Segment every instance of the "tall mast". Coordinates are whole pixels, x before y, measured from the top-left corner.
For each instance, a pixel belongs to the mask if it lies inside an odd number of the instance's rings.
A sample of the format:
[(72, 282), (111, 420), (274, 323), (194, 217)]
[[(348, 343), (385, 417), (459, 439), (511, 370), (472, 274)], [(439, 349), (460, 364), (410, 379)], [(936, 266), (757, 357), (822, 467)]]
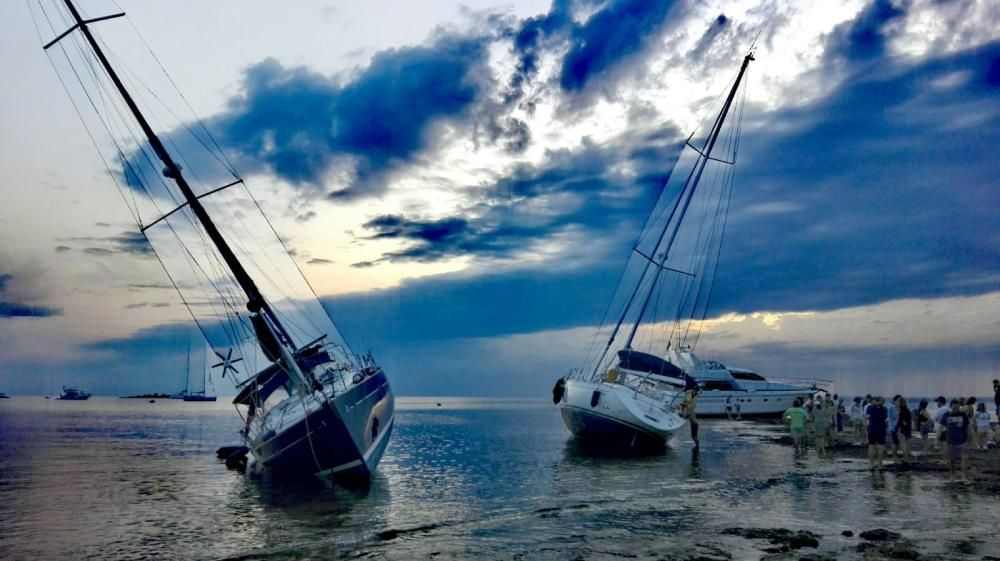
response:
[[(664, 226), (651, 255), (652, 260), (656, 260), (658, 251), (680, 202), (683, 197), (684, 202), (677, 220), (673, 221), (674, 227), (659, 263), (656, 264), (656, 269), (638, 316), (631, 329), (625, 346), (626, 350), (631, 349), (632, 342), (643, 319), (661, 274), (664, 269), (671, 248), (698, 184), (720, 134), (724, 122), (734, 100), (742, 79), (749, 64), (754, 58), (751, 51), (745, 57), (737, 77), (711, 132), (699, 154), (699, 158), (685, 182), (684, 188)], [(612, 341), (628, 310), (627, 306), (612, 336)], [(634, 291), (629, 303), (630, 305), (635, 296)]]
[[(183, 175), (181, 169), (172, 158), (142, 113), (103, 52), (87, 24), (109, 18), (83, 19), (71, 0), (64, 0), (64, 3), (98, 59), (141, 128), (154, 152), (164, 165), (163, 175), (174, 180), (190, 208), (213, 243), (235, 279), (247, 297), (246, 307), (252, 314), (251, 319), (259, 342), (264, 354), (274, 361), (281, 360), (292, 379), (296, 381), (300, 388), (308, 389), (312, 386), (294, 359), (295, 343), (278, 318), (251, 277), (214, 223)], [(72, 28), (52, 41), (50, 45), (71, 32)]]
[[(681, 198), (687, 191), (688, 195), (681, 212), (681, 220), (687, 211), (688, 206), (701, 178), (702, 173), (722, 130), (722, 124), (725, 120), (747, 68), (754, 59), (752, 51), (743, 58), (743, 64), (723, 107), (712, 127), (712, 131), (699, 154), (699, 159), (695, 164), (684, 183), (684, 187), (681, 191)], [(606, 354), (615, 340), (629, 310), (639, 292), (639, 288), (658, 252), (679, 204), (681, 199), (679, 197), (666, 222), (647, 263), (624, 309), (609, 337), (602, 356)], [(657, 265), (655, 275), (644, 300), (638, 317), (632, 327), (625, 345), (625, 349), (631, 349), (633, 340), (648, 306), (650, 298), (656, 289), (656, 285), (665, 266), (668, 253), (680, 226), (680, 219), (679, 219), (667, 244), (667, 249)], [(594, 368), (595, 374), (600, 366), (599, 362)]]

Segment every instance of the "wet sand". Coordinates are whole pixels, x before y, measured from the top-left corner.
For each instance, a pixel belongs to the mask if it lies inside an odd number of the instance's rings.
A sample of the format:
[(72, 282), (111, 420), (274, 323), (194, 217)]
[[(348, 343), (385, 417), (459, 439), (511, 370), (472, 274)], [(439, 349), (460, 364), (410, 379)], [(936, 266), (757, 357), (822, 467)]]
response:
[[(723, 529), (722, 535), (742, 537), (763, 554), (760, 559), (771, 561), (828, 561), (845, 559), (871, 561), (904, 559), (926, 561), (943, 561), (955, 559), (980, 559), (984, 561), (1000, 561), (1000, 550), (996, 550), (995, 545), (984, 541), (984, 536), (969, 533), (963, 528), (955, 528), (950, 539), (933, 549), (901, 534), (902, 528), (876, 528), (844, 530), (826, 535), (805, 530), (750, 526)], [(833, 473), (839, 473), (845, 479), (852, 474), (869, 471), (875, 481), (884, 478), (884, 474), (907, 475), (919, 481), (937, 481), (942, 492), (957, 496), (973, 494), (985, 497), (1000, 497), (1000, 448), (968, 449), (969, 480), (962, 480), (960, 468), (952, 475), (940, 449), (931, 448), (924, 454), (921, 439), (914, 440), (913, 461), (904, 462), (901, 454), (896, 458), (890, 457), (887, 452), (881, 469), (873, 469), (868, 458), (868, 446), (849, 442), (838, 442), (827, 448), (828, 458), (819, 459), (811, 439), (805, 454), (797, 454), (793, 469), (800, 471), (817, 466), (834, 467)], [(780, 420), (756, 420), (751, 423), (756, 428), (741, 435), (748, 436), (755, 433), (761, 441), (791, 447), (794, 442)], [(736, 559), (725, 554), (706, 554), (675, 558), (684, 561)], [(824, 468), (822, 475), (827, 478), (832, 471)], [(819, 471), (811, 473), (807, 471), (801, 475), (820, 475)]]

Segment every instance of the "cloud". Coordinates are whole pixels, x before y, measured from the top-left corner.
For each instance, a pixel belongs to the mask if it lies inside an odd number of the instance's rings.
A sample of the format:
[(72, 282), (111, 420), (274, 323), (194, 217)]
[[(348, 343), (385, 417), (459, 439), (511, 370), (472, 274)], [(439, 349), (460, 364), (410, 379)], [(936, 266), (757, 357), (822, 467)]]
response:
[(890, 0), (874, 0), (863, 8), (855, 19), (837, 26), (830, 35), (827, 56), (834, 58), (843, 57), (850, 61), (856, 62), (865, 61), (881, 57), (886, 54), (886, 45), (893, 31), (892, 24), (905, 17), (909, 2), (894, 2)]
[(674, 0), (613, 0), (591, 16), (584, 24), (573, 29), (570, 39), (570, 48), (563, 59), (559, 83), (563, 90), (573, 92), (582, 90), (594, 79), (611, 74), (644, 51), (663, 28), (668, 15), (675, 4)]
[(403, 249), (387, 252), (376, 260), (354, 263), (355, 267), (366, 267), (382, 262), (429, 262), (461, 256), (508, 258), (536, 249), (536, 244), (547, 242), (568, 231), (578, 229), (581, 236), (595, 235), (621, 222), (637, 220), (648, 212), (667, 179), (680, 148), (677, 131), (669, 126), (638, 128), (602, 144), (585, 139), (574, 149), (549, 150), (541, 164), (516, 164), (492, 184), (467, 192), (468, 204), (457, 217), (431, 218), (393, 214), (376, 216), (363, 225), (373, 233), (365, 238), (371, 240), (393, 239), (408, 243)]
[(1000, 58), (1000, 41), (979, 48), (911, 63), (883, 62), (883, 71), (876, 78), (862, 71), (848, 77), (826, 97), (814, 103), (754, 116), (743, 141), (729, 226), (713, 300), (713, 313), (780, 307), (785, 310), (838, 308), (900, 298), (975, 294), (997, 289), (1000, 237), (992, 209), (1000, 206), (996, 161), (1000, 160), (1000, 106), (996, 102), (1000, 88), (991, 76)]
[(0, 319), (11, 318), (47, 317), (61, 315), (61, 310), (35, 303), (43, 297), (41, 287), (37, 284), (42, 275), (41, 271), (23, 267), (19, 272), (4, 272), (0, 268)]
[(311, 265), (325, 265), (334, 264), (334, 261), (328, 259), (322, 258), (311, 258), (306, 262)]
[(243, 169), (270, 173), (293, 184), (336, 185), (329, 195), (344, 199), (364, 194), (377, 194), (385, 190), (385, 181), (392, 170), (434, 147), (433, 126), (445, 121), (460, 123), (471, 118), (471, 106), (492, 87), (489, 73), (484, 71), (488, 37), (441, 35), (428, 45), (385, 50), (376, 54), (368, 65), (346, 81), (316, 73), (304, 67), (287, 67), (272, 58), (256, 64), (245, 71), (241, 94), (227, 101), (227, 110), (209, 119), (209, 127), (218, 133), (225, 148), (236, 156)]
[[(60, 238), (59, 241), (86, 244), (95, 243), (100, 245), (89, 245), (80, 250), (87, 254), (97, 256), (109, 256), (119, 254), (125, 254), (143, 257), (152, 257), (153, 249), (144, 235), (137, 231), (124, 231), (116, 235), (108, 236), (84, 236), (68, 238)], [(61, 253), (74, 249), (67, 245), (58, 245), (54, 250)]]

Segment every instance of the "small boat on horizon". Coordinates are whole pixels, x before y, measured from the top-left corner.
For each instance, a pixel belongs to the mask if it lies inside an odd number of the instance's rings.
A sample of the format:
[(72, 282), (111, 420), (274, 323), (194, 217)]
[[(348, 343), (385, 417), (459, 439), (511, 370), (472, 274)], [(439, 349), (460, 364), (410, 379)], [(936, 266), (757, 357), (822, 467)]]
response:
[(0, 399), (9, 399), (9, 396), (6, 394), (2, 392), (0, 392)]
[(92, 394), (73, 387), (63, 386), (62, 391), (58, 399), (61, 400), (88, 400)]

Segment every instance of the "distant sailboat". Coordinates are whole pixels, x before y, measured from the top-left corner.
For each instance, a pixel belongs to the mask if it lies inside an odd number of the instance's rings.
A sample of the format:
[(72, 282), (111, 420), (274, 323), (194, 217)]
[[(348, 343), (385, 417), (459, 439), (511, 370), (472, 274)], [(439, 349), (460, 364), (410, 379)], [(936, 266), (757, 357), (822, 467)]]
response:
[[(157, 93), (137, 100), (124, 84), (128, 83), (139, 96), (151, 91), (135, 70), (121, 60), (123, 53), (104, 54), (107, 47), (91, 30), (94, 23), (121, 17), (124, 13), (85, 19), (71, 0), (52, 3), (35, 16), (41, 30), (56, 37), (43, 47), (53, 56), (69, 63), (70, 70), (59, 74), (68, 90), (78, 85), (85, 94), (76, 108), (93, 136), (108, 135), (110, 143), (95, 142), (120, 190), (138, 225), (203, 334), (221, 360), (222, 376), (231, 375), (239, 392), (234, 403), (246, 423), (242, 435), (259, 468), (294, 474), (359, 478), (370, 477), (384, 454), (394, 423), (394, 397), (388, 378), (370, 352), (362, 356), (352, 351), (309, 286), (258, 203), (203, 123), (180, 123), (173, 132), (187, 140), (188, 152), (177, 147), (182, 142), (168, 132), (162, 139), (144, 113), (165, 104)], [(234, 180), (220, 186), (217, 171), (202, 172), (212, 165)], [(240, 362), (258, 373), (244, 376), (235, 365)], [(71, 24), (68, 30), (55, 27), (61, 20)], [(124, 70), (120, 77), (111, 61)], [(177, 116), (169, 109), (160, 116)]]
[(183, 401), (196, 402), (213, 402), (217, 400), (216, 396), (211, 394), (206, 391), (206, 385), (211, 385), (210, 372), (206, 371), (204, 361), (200, 368), (192, 370), (190, 347), (189, 346), (187, 360), (187, 374), (186, 379), (187, 385), (186, 389), (182, 392), (182, 397)]
[[(553, 400), (558, 406), (567, 429), (579, 439), (618, 447), (637, 448), (660, 448), (687, 423), (680, 408), (685, 390), (698, 388), (697, 382), (663, 356), (669, 351), (671, 335), (663, 336), (668, 326), (707, 308), (707, 295), (691, 289), (714, 281), (713, 259), (717, 260), (721, 239), (720, 219), (727, 211), (739, 127), (723, 129), (749, 64), (753, 59), (753, 52), (747, 53), (730, 91), (701, 147), (691, 144), (694, 133), (688, 138), (686, 154), (693, 159), (689, 169), (679, 163), (669, 177), (684, 179), (677, 192), (668, 192), (669, 182), (651, 212), (641, 236), (633, 249), (617, 292), (608, 309), (621, 309), (604, 347), (586, 361), (585, 366), (558, 380), (553, 390)], [(729, 167), (725, 172), (705, 171), (710, 163)], [(718, 145), (731, 153), (717, 157), (712, 154)], [(667, 317), (656, 318), (658, 308)], [(645, 328), (644, 336), (639, 338), (640, 328)], [(699, 191), (702, 182), (710, 185)]]

